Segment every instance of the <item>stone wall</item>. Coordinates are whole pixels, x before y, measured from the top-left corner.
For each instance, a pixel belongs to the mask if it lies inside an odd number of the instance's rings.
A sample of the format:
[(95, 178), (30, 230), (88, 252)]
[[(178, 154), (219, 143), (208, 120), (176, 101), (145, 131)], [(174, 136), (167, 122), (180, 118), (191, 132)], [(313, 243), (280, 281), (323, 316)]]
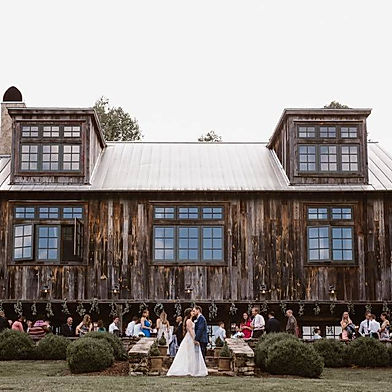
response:
[(133, 376), (147, 374), (149, 371), (149, 358), (148, 354), (151, 346), (154, 342), (156, 338), (142, 338), (134, 345), (133, 345), (129, 351), (129, 363), (130, 367), (129, 370), (129, 374)]
[(242, 339), (226, 339), (229, 348), (233, 355), (232, 362), (232, 369), (237, 376), (254, 376), (255, 368), (254, 357), (254, 353), (247, 343)]

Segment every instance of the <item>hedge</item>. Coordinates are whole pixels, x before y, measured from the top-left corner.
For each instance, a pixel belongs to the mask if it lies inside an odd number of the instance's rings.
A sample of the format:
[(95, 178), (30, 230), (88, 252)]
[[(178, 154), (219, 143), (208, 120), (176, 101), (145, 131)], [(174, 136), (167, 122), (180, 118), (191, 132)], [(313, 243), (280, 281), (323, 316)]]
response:
[(350, 362), (348, 356), (348, 347), (345, 343), (338, 341), (334, 339), (321, 339), (314, 342), (313, 346), (317, 353), (323, 358), (325, 367), (332, 367), (330, 368), (348, 366)]
[(107, 332), (89, 332), (88, 334), (84, 335), (84, 337), (82, 338), (99, 339), (104, 340), (112, 347), (115, 359), (120, 361), (127, 360), (128, 356), (126, 352), (123, 344), (120, 338), (114, 335)]
[(361, 367), (384, 367), (389, 365), (390, 361), (388, 350), (385, 344), (381, 343), (379, 340), (365, 337), (361, 337), (354, 340), (348, 345), (348, 353), (350, 360), (350, 364), (355, 365)]
[(46, 360), (66, 360), (66, 354), (67, 348), (70, 343), (70, 341), (65, 337), (52, 334), (47, 334), (44, 338), (40, 340), (36, 349), (36, 358)]
[(35, 354), (35, 345), (33, 341), (27, 333), (21, 332), (13, 330), (4, 330), (0, 335), (0, 360), (23, 360), (30, 359), (34, 358)]

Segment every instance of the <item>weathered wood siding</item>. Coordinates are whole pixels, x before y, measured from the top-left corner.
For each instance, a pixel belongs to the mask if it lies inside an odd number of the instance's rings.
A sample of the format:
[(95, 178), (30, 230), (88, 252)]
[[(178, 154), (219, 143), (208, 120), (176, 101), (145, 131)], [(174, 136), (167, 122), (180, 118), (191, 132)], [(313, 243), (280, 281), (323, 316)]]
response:
[[(332, 195), (272, 194), (214, 195), (158, 194), (118, 195), (102, 194), (79, 196), (75, 194), (66, 196), (75, 200), (79, 197), (88, 203), (88, 224), (84, 265), (77, 266), (14, 264), (10, 261), (11, 229), (8, 221), (9, 205), (5, 199), (0, 204), (0, 299), (39, 299), (41, 286), (49, 283), (52, 299), (80, 300), (93, 298), (110, 299), (112, 285), (119, 282), (122, 290), (119, 299), (158, 301), (185, 299), (184, 287), (190, 283), (194, 289), (192, 296), (194, 300), (255, 301), (260, 299), (259, 286), (264, 283), (271, 292), (267, 295), (266, 300), (329, 300), (328, 288), (331, 283), (336, 286), (337, 300), (354, 301), (375, 301), (392, 300), (391, 276), (392, 272), (392, 198), (383, 193), (365, 194), (338, 194)], [(152, 206), (150, 201), (159, 198), (163, 202), (167, 200), (191, 201), (197, 203), (218, 201), (226, 205), (227, 236), (225, 244), (227, 257), (226, 266), (169, 266), (155, 265), (152, 261)], [(319, 202), (331, 203), (332, 199), (337, 204), (344, 202), (354, 204), (355, 226), (355, 266), (324, 266), (307, 264), (305, 204)], [(40, 198), (51, 198), (43, 193)]]

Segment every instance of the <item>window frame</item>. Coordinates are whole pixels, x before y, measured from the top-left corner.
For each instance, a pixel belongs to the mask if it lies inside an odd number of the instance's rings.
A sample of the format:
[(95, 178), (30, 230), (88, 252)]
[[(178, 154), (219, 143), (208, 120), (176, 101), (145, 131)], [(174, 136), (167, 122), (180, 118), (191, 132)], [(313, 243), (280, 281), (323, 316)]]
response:
[[(30, 261), (35, 259), (34, 248), (35, 243), (34, 245), (35, 240), (34, 235), (34, 224), (32, 223), (27, 222), (23, 223), (13, 224), (11, 247), (12, 245), (12, 258), (14, 262), (19, 263), (23, 263), (27, 260)], [(24, 257), (16, 259), (15, 255), (15, 251), (16, 229), (18, 227), (24, 227), (26, 226), (30, 226), (31, 228), (31, 235), (30, 233), (31, 241), (31, 256), (29, 257)], [(25, 247), (21, 246), (23, 247), (17, 247), (22, 249)], [(22, 236), (23, 239), (26, 236)]]

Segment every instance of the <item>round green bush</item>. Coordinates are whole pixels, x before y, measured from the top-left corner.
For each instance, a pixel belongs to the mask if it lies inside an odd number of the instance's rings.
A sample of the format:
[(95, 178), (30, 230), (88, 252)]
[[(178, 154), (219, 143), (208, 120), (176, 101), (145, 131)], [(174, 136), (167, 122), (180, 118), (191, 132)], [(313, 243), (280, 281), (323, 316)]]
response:
[(65, 337), (52, 334), (47, 334), (44, 338), (40, 340), (37, 347), (36, 352), (37, 359), (50, 360), (66, 360), (66, 354), (67, 348), (70, 343), (70, 341)]
[(284, 340), (290, 340), (298, 341), (298, 339), (293, 335), (285, 333), (269, 333), (271, 334), (266, 334), (261, 337), (256, 345), (254, 350), (255, 352), (255, 363), (261, 370), (266, 370), (266, 361), (269, 347), (275, 343)]
[(103, 370), (111, 366), (114, 362), (113, 349), (105, 340), (101, 340), (89, 338), (82, 338), (71, 343), (68, 347), (66, 356), (68, 365), (72, 373), (83, 373), (99, 371)]
[(337, 340), (333, 339), (321, 339), (314, 342), (313, 346), (317, 353), (323, 358), (325, 367), (343, 367), (348, 365), (348, 348), (346, 344)]
[(289, 340), (285, 339), (275, 343), (269, 347), (266, 362), (266, 369), (269, 373), (273, 374), (294, 375), (311, 378), (316, 378), (320, 376), (323, 370), (324, 362), (322, 358), (311, 345), (302, 342), (298, 340)]
[(350, 364), (355, 365), (361, 367), (383, 367), (388, 366), (390, 361), (387, 346), (376, 339), (362, 337), (350, 342), (348, 349)]
[(28, 334), (13, 330), (4, 330), (0, 335), (0, 360), (23, 360), (30, 359), (34, 357), (35, 349), (35, 345), (33, 341)]
[(83, 336), (83, 338), (85, 338), (100, 339), (105, 341), (112, 347), (115, 359), (119, 361), (127, 360), (129, 358), (128, 357), (123, 344), (120, 338), (114, 335), (107, 332), (91, 332)]

